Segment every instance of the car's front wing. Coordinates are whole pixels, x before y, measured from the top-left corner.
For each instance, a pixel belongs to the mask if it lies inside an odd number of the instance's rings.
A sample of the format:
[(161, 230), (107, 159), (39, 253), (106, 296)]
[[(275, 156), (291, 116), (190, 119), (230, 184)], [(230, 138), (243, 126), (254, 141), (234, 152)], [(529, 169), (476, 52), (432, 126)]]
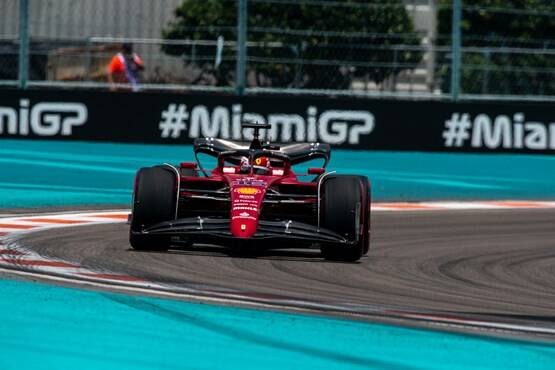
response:
[[(132, 231), (132, 233), (147, 235), (172, 236), (197, 237), (201, 239), (204, 237), (212, 239), (228, 239), (245, 240), (242, 238), (238, 238), (233, 235), (230, 230), (230, 220), (225, 218), (216, 218), (202, 217), (198, 216), (178, 219), (153, 225), (140, 231)], [(257, 231), (250, 239), (272, 239), (276, 240), (283, 239), (291, 239), (319, 243), (336, 243), (351, 244), (357, 241), (351, 241), (336, 233), (327, 229), (319, 228), (316, 226), (296, 221), (273, 221), (259, 220), (258, 224)]]

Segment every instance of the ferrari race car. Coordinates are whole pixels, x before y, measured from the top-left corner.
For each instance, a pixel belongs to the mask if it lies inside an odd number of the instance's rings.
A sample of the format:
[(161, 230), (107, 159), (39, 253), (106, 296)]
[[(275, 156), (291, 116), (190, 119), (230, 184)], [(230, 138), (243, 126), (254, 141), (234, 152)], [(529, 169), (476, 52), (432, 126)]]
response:
[[(270, 125), (244, 124), (243, 128), (254, 129), (252, 143), (210, 138), (195, 139), (194, 146), (196, 162), (185, 162), (177, 166), (166, 164), (140, 169), (135, 176), (132, 213), (130, 220), (130, 244), (136, 250), (166, 250), (173, 244), (216, 244), (230, 247), (263, 248), (319, 248), (324, 259), (340, 261), (356, 261), (369, 251), (370, 235), (370, 184), (366, 176), (342, 175), (325, 171), (331, 152), (329, 144), (311, 143), (295, 143), (278, 146), (259, 140), (259, 129), (269, 129)], [(307, 173), (295, 174), (291, 166), (314, 160), (324, 163), (319, 167), (308, 168)], [(199, 154), (208, 155), (218, 161), (214, 169), (208, 170), (202, 166)], [(300, 182), (299, 176), (308, 180)]]

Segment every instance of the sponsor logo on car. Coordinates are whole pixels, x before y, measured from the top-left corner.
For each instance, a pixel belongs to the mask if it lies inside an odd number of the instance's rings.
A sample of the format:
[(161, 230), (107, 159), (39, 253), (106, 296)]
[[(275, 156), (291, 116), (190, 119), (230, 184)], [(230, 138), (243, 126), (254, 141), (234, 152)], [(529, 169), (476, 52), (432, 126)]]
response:
[(232, 186), (252, 186), (265, 187), (266, 183), (266, 182), (257, 179), (252, 177), (247, 177), (232, 181)]
[(236, 171), (237, 170), (233, 167), (229, 167), (225, 166), (227, 167), (223, 167), (223, 173), (230, 173), (234, 174)]
[(245, 205), (242, 202), (241, 204), (237, 206), (233, 206), (232, 210), (235, 211), (239, 211), (243, 210), (250, 211), (258, 211), (258, 209), (255, 205), (254, 207), (255, 204), (249, 203)]
[(260, 189), (252, 187), (239, 187), (241, 188), (236, 188), (235, 191), (237, 193), (245, 195), (251, 195), (260, 193)]
[(233, 215), (232, 220), (239, 219), (248, 219), (256, 221), (257, 219), (256, 217), (252, 216), (245, 216), (237, 215), (239, 216), (234, 216)]

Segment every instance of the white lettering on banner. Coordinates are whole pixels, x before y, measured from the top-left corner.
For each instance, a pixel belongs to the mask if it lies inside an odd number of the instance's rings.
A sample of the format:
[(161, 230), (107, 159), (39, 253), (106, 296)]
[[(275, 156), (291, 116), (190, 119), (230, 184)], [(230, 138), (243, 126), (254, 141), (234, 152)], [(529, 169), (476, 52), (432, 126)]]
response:
[(500, 145), (505, 148), (512, 148), (512, 141), (511, 120), (506, 116), (504, 115), (496, 116), (492, 126), (492, 122), (489, 116), (485, 114), (480, 114), (475, 118), (472, 139), (472, 147), (481, 147), (484, 145), (490, 149), (499, 147)]
[[(339, 144), (344, 143), (347, 139), (347, 135), (349, 127), (348, 122), (361, 122), (362, 124), (356, 125), (351, 128), (349, 133), (348, 140), (349, 144), (359, 144), (359, 135), (371, 133), (374, 127), (374, 116), (368, 112), (356, 111), (333, 111), (325, 111), (320, 117), (319, 122), (320, 135), (325, 142), (333, 144)], [(329, 126), (331, 128), (331, 132), (327, 130)]]
[[(161, 114), (161, 120), (159, 124), (162, 138), (179, 138), (184, 132), (189, 138), (208, 137), (217, 137), (225, 139), (252, 139), (252, 133), (241, 130), (241, 122), (257, 122), (261, 124), (268, 123), (272, 126), (266, 135), (267, 139), (284, 142), (295, 141), (320, 141), (332, 144), (359, 144), (361, 137), (371, 134), (375, 125), (375, 119), (373, 113), (366, 111), (342, 110), (324, 110), (318, 117), (318, 109), (314, 106), (308, 106), (306, 118), (298, 114), (274, 113), (265, 116), (256, 112), (243, 112), (242, 104), (235, 104), (230, 107), (216, 106), (211, 111), (204, 105), (197, 105), (188, 109), (187, 105), (172, 103)], [(188, 131), (186, 122), (190, 119)]]
[[(61, 131), (61, 136), (70, 136), (74, 126), (82, 125), (86, 122), (87, 114), (87, 108), (83, 104), (77, 103), (37, 103), (31, 110), (31, 127), (33, 132), (42, 136), (53, 136), (57, 134)], [(73, 113), (74, 116), (63, 117), (61, 113)]]
[(292, 130), (295, 129), (295, 137), (294, 141), (305, 141), (305, 122), (303, 118), (299, 115), (293, 114), (275, 114), (269, 116), (269, 124), (272, 126), (270, 132), (270, 137), (277, 137), (278, 129), (281, 128), (281, 141), (287, 142), (291, 141), (292, 137)]
[(479, 114), (472, 120), (469, 113), (453, 113), (450, 119), (445, 121), (445, 128), (443, 132), (444, 143), (446, 147), (464, 147), (470, 138), (470, 146), (474, 148), (482, 148), (495, 149), (499, 148), (510, 149), (555, 150), (555, 121), (548, 124), (540, 122), (525, 122), (525, 114), (520, 112), (514, 114), (512, 118), (507, 115), (498, 115), (493, 118), (486, 114)]
[[(237, 140), (241, 139), (243, 133), (242, 130), (242, 124), (241, 117), (242, 109), (242, 105), (238, 104), (234, 104), (232, 107), (233, 115), (232, 121), (233, 125), (233, 139)], [(251, 136), (251, 138), (249, 140), (253, 138)]]
[(56, 136), (54, 135), (68, 136), (72, 135), (74, 127), (83, 125), (87, 122), (88, 116), (88, 111), (86, 105), (79, 103), (57, 102), (59, 103), (44, 102), (38, 103), (31, 107), (28, 99), (20, 99), (19, 116), (16, 109), (9, 107), (0, 107), (0, 134), (9, 133), (7, 134), (26, 136), (32, 133), (41, 136)]
[(197, 106), (192, 110), (189, 134), (195, 137), (217, 137), (221, 136), (228, 137), (230, 136), (230, 124), (229, 115), (227, 109), (221, 106), (215, 107), (210, 117), (207, 107), (200, 105), (202, 106)]
[(14, 109), (6, 107), (0, 107), (0, 135), (7, 131), (7, 133), (15, 135), (17, 132), (18, 125), (17, 120), (17, 113)]

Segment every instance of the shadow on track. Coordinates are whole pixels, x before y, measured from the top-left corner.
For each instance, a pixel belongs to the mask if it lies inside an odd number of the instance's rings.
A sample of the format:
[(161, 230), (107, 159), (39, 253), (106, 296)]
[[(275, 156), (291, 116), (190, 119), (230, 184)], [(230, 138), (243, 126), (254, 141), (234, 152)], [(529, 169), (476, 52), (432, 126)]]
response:
[(157, 251), (138, 251), (131, 248), (127, 249), (128, 252), (155, 254), (199, 256), (219, 257), (243, 259), (272, 260), (294, 262), (304, 262), (334, 264), (348, 264), (352, 265), (360, 264), (360, 261), (354, 262), (329, 261), (323, 259), (318, 249), (257, 249), (256, 247), (250, 248), (232, 248), (214, 245), (206, 245), (184, 246), (173, 246), (167, 251), (163, 252)]

